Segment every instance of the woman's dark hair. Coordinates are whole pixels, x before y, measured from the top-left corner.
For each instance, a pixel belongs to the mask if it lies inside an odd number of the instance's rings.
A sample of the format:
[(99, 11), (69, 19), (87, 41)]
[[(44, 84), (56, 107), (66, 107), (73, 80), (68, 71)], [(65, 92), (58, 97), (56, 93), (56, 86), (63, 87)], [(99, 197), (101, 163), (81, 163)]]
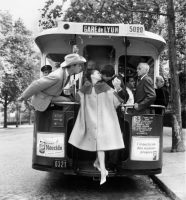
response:
[(100, 71), (100, 70), (96, 68), (94, 69), (87, 69), (86, 74), (86, 76), (85, 76), (88, 81), (92, 82), (91, 79), (91, 73), (92, 75), (95, 70)]
[(112, 77), (115, 73), (114, 67), (113, 66), (108, 64), (109, 65), (104, 65), (101, 69), (101, 74), (106, 75), (108, 77)]
[(135, 80), (134, 76), (130, 75), (126, 76), (126, 83), (128, 83), (131, 77), (132, 78)]

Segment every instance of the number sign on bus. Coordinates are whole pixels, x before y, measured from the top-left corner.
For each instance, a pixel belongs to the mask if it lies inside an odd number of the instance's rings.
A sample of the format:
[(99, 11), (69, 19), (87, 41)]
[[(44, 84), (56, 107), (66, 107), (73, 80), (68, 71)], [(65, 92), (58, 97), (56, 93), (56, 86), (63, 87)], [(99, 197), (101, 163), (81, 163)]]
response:
[(130, 25), (129, 28), (129, 33), (133, 33), (142, 34), (144, 33), (144, 26), (136, 25)]

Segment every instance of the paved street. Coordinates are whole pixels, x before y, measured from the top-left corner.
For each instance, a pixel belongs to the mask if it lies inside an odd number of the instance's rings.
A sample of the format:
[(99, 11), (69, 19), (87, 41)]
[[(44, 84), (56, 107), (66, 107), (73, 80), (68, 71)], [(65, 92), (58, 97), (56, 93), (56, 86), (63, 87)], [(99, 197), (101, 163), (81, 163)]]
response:
[(32, 155), (32, 142), (33, 138), (32, 134), (33, 128), (29, 126), (23, 126), (18, 128), (13, 127), (5, 129), (0, 128), (0, 156), (1, 160), (0, 165), (0, 200), (35, 200), (39, 199), (48, 200), (54, 199), (67, 200), (77, 199), (84, 200), (93, 199), (108, 200), (112, 199), (113, 200), (130, 200), (134, 199), (139, 200), (170, 200), (164, 193), (159, 190), (149, 177), (145, 176), (137, 176), (121, 178), (109, 178), (106, 184), (102, 187), (99, 186), (99, 182), (91, 180), (93, 178), (77, 177), (68, 176), (64, 177), (62, 174), (54, 173), (50, 173), (31, 169)]

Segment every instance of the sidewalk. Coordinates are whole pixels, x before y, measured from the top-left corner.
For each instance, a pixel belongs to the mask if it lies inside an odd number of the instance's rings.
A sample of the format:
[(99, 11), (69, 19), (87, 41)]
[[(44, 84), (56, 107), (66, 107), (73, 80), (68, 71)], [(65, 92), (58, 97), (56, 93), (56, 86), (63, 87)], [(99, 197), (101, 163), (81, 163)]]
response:
[[(180, 200), (186, 200), (186, 152), (179, 152), (173, 153), (171, 152), (172, 140), (172, 129), (168, 127), (164, 127), (163, 132), (163, 162), (162, 173), (157, 175), (154, 177), (154, 181), (155, 181), (173, 198), (171, 199)], [(183, 129), (184, 137), (184, 141), (186, 141), (186, 129)]]
[[(8, 129), (23, 128), (33, 127), (34, 125), (32, 124), (28, 125), (30, 124), (25, 124), (21, 125), (23, 124), (17, 126), (19, 127), (16, 127), (16, 125), (8, 125), (7, 128)], [(5, 130), (3, 127), (3, 125), (0, 125), (0, 130)]]

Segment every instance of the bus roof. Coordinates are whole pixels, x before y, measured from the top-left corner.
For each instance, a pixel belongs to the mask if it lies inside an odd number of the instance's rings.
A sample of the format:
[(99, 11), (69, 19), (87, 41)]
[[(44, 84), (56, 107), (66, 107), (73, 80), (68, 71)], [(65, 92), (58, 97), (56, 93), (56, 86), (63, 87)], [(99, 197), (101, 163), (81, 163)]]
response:
[(159, 35), (155, 34), (151, 32), (145, 31), (144, 26), (140, 24), (116, 24), (94, 23), (85, 23), (71, 22), (67, 22), (59, 21), (58, 23), (58, 27), (49, 29), (43, 31), (36, 37), (35, 41), (41, 50), (42, 49), (40, 45), (41, 44), (44, 37), (47, 36), (52, 39), (55, 39), (55, 35), (63, 34), (67, 35), (68, 34), (75, 35), (73, 34), (79, 35), (100, 36), (120, 37), (137, 38), (141, 40), (151, 43), (160, 53), (162, 51), (166, 43), (164, 39)]

